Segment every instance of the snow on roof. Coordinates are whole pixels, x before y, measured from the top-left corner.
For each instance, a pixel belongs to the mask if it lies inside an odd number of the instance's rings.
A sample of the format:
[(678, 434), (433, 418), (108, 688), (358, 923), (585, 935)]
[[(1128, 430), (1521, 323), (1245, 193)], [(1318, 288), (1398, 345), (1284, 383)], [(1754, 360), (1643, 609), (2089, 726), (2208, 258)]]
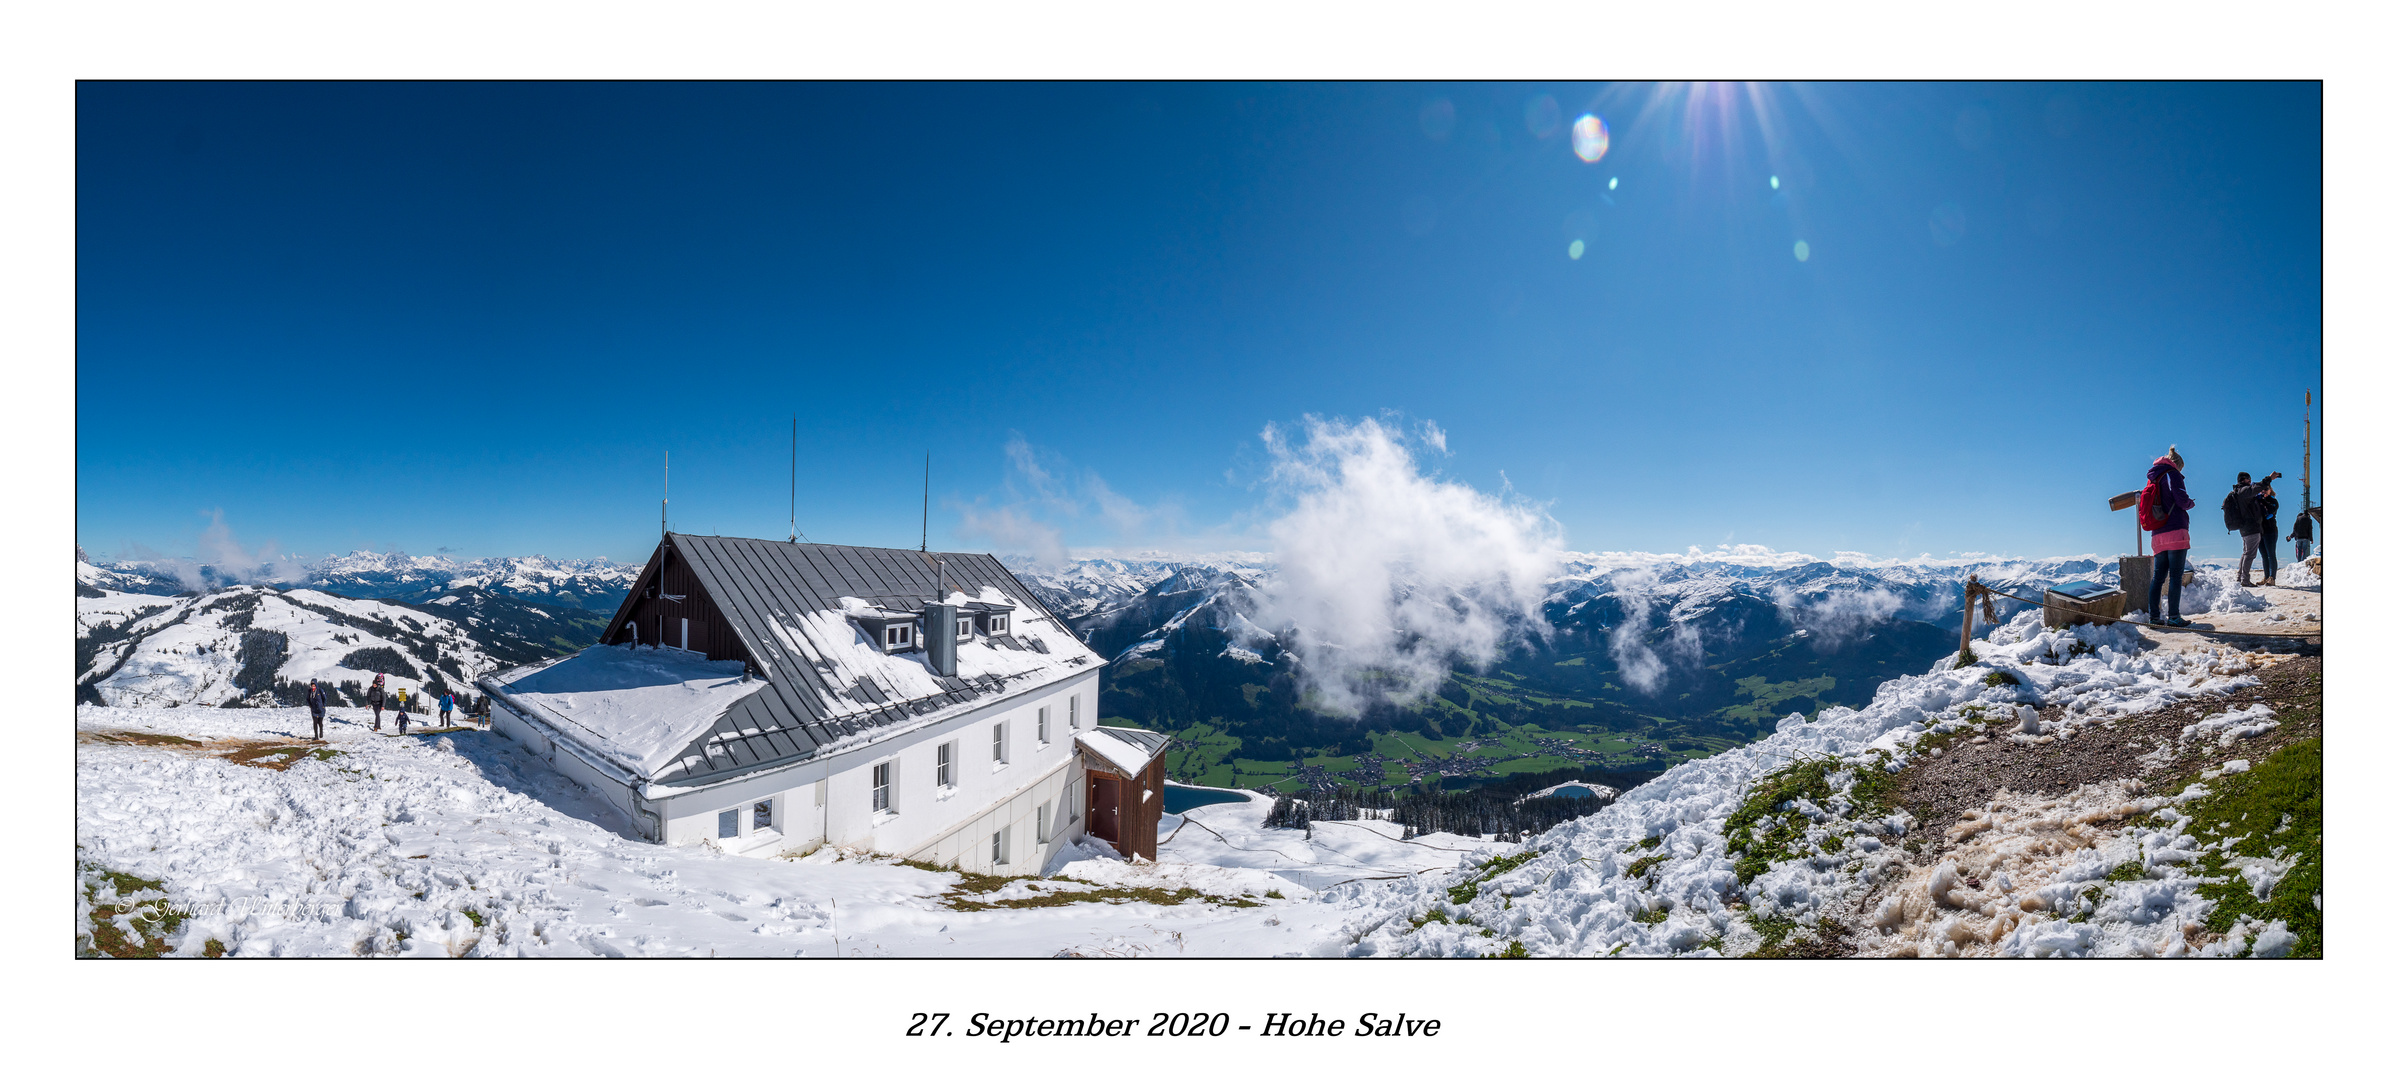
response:
[(542, 709), (550, 720), (565, 724), (578, 743), (643, 776), (651, 775), (678, 755), (738, 702), (763, 688), (763, 681), (743, 681), (741, 661), (708, 661), (700, 654), (677, 649), (595, 646), (545, 666), (520, 668), (496, 677), (512, 700)]
[(1148, 740), (1140, 740), (1134, 736), (1157, 734), (1133, 729), (1100, 728), (1090, 731), (1077, 732), (1076, 739), (1079, 746), (1099, 757), (1126, 776), (1136, 776), (1146, 767), (1157, 752), (1140, 744)]

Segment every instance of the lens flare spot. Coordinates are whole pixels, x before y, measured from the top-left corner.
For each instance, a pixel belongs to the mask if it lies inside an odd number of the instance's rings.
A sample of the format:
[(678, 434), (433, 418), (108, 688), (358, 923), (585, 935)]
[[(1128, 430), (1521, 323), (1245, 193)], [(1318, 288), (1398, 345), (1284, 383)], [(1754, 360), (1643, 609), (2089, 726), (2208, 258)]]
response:
[(1770, 188), (1774, 190), (1779, 190), (1780, 185), (1779, 176), (1770, 175)]
[(1943, 247), (1952, 246), (1964, 238), (1967, 232), (1967, 220), (1964, 211), (1954, 203), (1946, 202), (1935, 207), (1929, 215), (1928, 222), (1929, 234), (1934, 244)]
[(1618, 178), (1614, 177), (1611, 177), (1608, 183), (1608, 189), (1612, 191), (1617, 189), (1618, 185)]
[(1456, 110), (1454, 104), (1446, 98), (1437, 97), (1424, 103), (1420, 110), (1419, 121), (1422, 132), (1430, 139), (1437, 142), (1447, 141), (1454, 129), (1456, 121)]
[(1556, 101), (1551, 95), (1543, 94), (1528, 99), (1524, 107), (1524, 121), (1527, 131), (1537, 138), (1546, 139), (1556, 133), (1561, 121), (1561, 111)]
[(1803, 263), (1807, 262), (1810, 257), (1810, 245), (1803, 239), (1794, 243), (1793, 254), (1796, 260)]
[(1570, 242), (1568, 249), (1568, 257), (1572, 260), (1579, 260), (1583, 255), (1586, 249), (1584, 241), (1579, 239)]
[[(1585, 163), (1596, 163), (1605, 156), (1609, 148), (1609, 130), (1603, 119), (1594, 114), (1585, 114), (1577, 119), (1572, 126), (1571, 132), (1574, 152)], [(1612, 177), (1611, 188), (1615, 184)]]

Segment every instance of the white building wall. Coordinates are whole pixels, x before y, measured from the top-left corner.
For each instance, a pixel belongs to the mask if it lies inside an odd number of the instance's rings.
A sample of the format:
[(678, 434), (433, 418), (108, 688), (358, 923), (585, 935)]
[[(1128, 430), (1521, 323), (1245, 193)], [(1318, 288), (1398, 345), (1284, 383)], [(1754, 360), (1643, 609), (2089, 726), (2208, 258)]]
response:
[[(1069, 715), (1086, 731), (1096, 724), (1098, 672), (1094, 670), (1037, 690), (995, 701), (956, 719), (787, 768), (656, 801), (668, 843), (712, 842), (752, 854), (808, 850), (826, 842), (844, 848), (920, 859), (981, 872), (1037, 874), (1050, 855), (1082, 834), (1079, 773)], [(874, 765), (893, 764), (892, 807), (882, 813), (872, 808)], [(954, 783), (945, 789), (936, 784), (936, 747), (955, 743)], [(1009, 863), (995, 867), (990, 860), (991, 832), (1009, 829)], [(751, 807), (760, 800), (774, 800), (771, 836), (754, 828)], [(719, 839), (719, 812), (737, 808), (738, 836), (731, 841)], [(1007, 723), (1007, 762), (993, 762), (992, 726)], [(1050, 803), (1052, 839), (1046, 845), (1035, 838), (1037, 810)], [(1048, 740), (1037, 739), (1039, 710), (1050, 710)]]

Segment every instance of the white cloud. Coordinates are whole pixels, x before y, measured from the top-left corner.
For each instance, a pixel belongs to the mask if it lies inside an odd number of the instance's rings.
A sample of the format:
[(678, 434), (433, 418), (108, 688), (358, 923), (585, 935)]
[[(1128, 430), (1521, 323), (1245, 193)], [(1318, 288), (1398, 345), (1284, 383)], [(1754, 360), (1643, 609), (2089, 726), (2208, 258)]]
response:
[[(1297, 436), (1271, 425), (1261, 434), (1273, 463), (1269, 483), (1288, 507), (1265, 526), (1279, 569), (1260, 591), (1260, 621), (1292, 632), (1286, 645), (1300, 658), (1302, 676), (1326, 709), (1353, 713), (1375, 694), (1410, 701), (1439, 688), (1454, 662), (1488, 665), (1523, 634), (1548, 634), (1540, 603), (1564, 552), (1558, 524), (1537, 507), (1425, 474), (1404, 432), (1371, 419), (1352, 423), (1308, 417)], [(1427, 424), (1413, 441), (1438, 453), (1445, 444), (1439, 429)]]

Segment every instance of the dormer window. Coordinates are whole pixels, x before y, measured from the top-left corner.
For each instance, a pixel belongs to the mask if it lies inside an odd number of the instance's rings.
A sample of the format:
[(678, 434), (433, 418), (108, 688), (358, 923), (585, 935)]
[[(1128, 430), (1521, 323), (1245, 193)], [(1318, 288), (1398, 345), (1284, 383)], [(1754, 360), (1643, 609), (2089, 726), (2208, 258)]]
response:
[(912, 642), (914, 628), (905, 624), (887, 625), (884, 630), (884, 644), (887, 649), (907, 648)]
[(1009, 615), (1003, 612), (994, 612), (987, 615), (988, 627), (987, 633), (994, 635), (1002, 635), (1008, 633)]
[(970, 619), (958, 619), (956, 627), (956, 640), (960, 642), (966, 642), (972, 639), (974, 632), (974, 621)]

